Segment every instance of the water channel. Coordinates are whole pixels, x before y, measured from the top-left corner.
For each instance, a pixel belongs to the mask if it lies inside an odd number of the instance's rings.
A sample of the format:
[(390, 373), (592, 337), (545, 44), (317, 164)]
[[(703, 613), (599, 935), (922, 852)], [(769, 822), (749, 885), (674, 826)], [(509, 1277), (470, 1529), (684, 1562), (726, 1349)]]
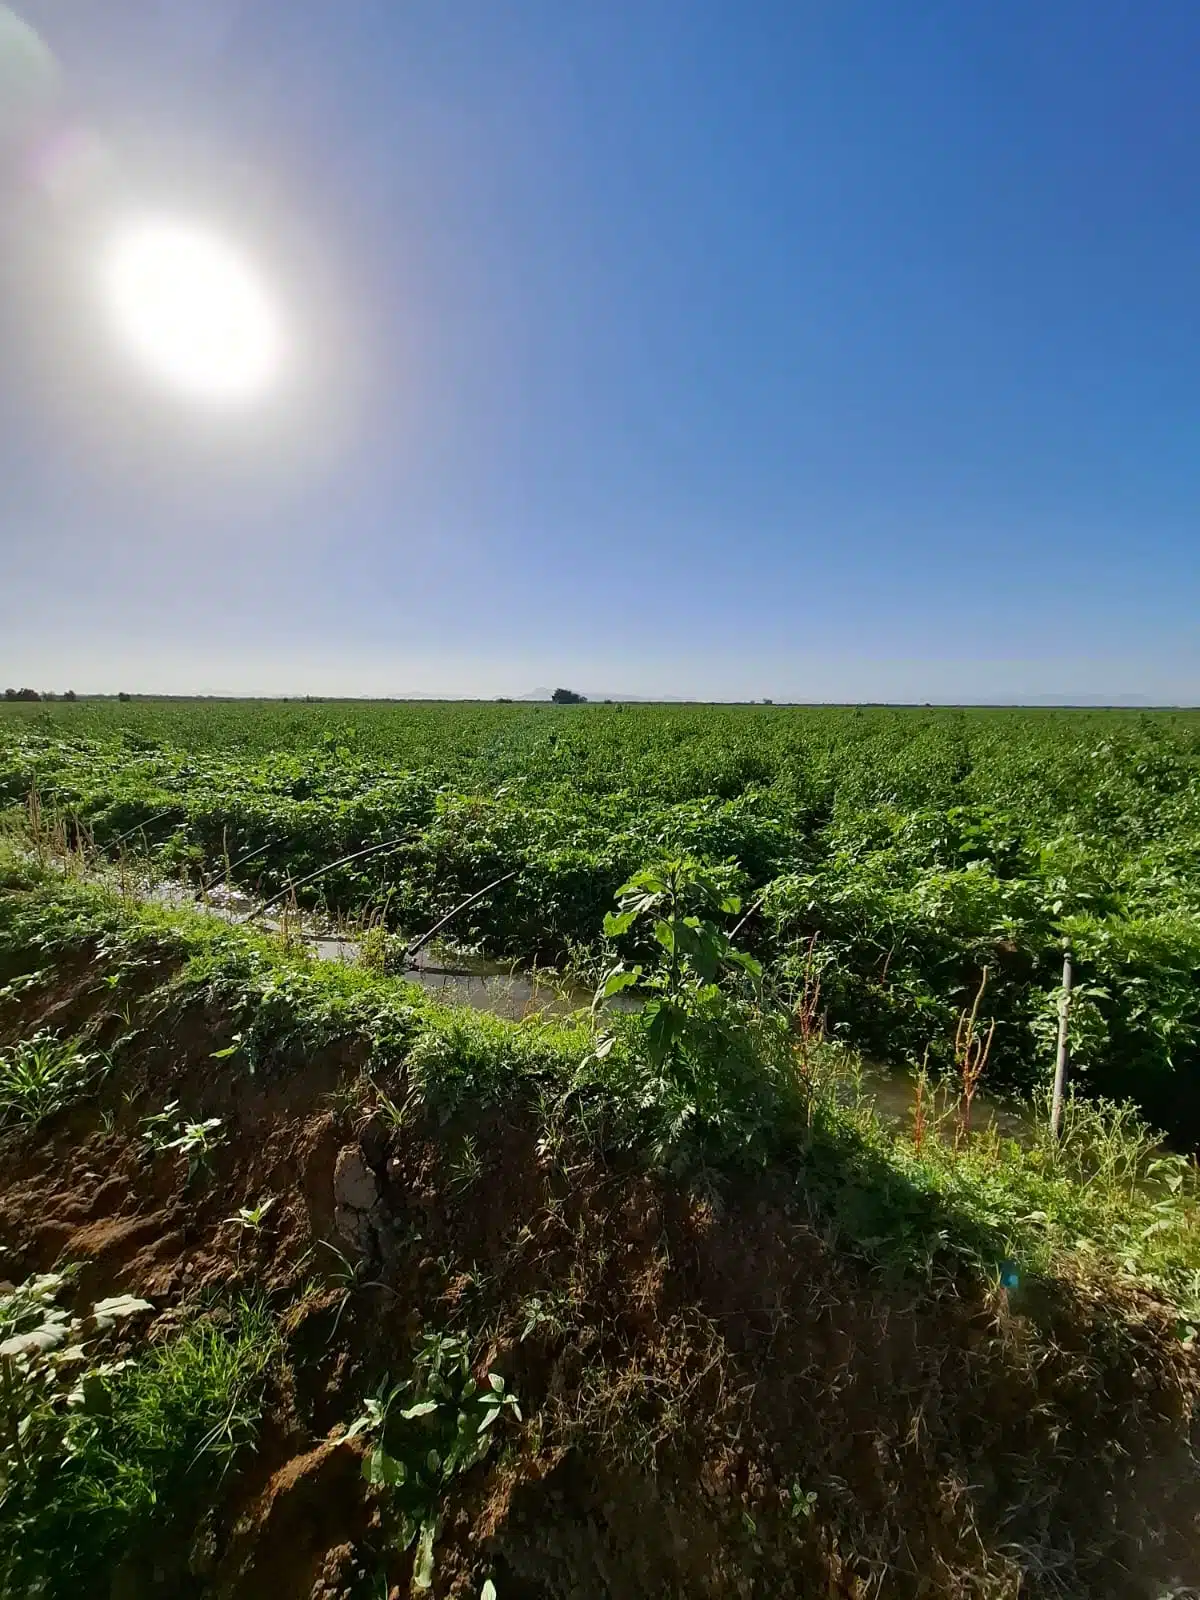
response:
[[(449, 947), (430, 945), (399, 976), (418, 985), (445, 1004), (463, 1005), (515, 1022), (531, 1016), (568, 1017), (592, 1006), (592, 991), (555, 976), (459, 952)], [(883, 1119), (897, 1128), (911, 1125), (916, 1097), (916, 1079), (906, 1069), (868, 1062), (861, 1065), (861, 1088)], [(234, 923), (250, 918), (261, 902), (236, 890), (218, 884), (199, 901), (193, 888), (175, 881), (158, 884), (149, 894), (161, 903), (190, 905)], [(1034, 1122), (1029, 1110), (977, 1095), (972, 1106), (971, 1127), (977, 1133), (993, 1128), (1002, 1137), (1027, 1141), (1033, 1136)], [(355, 965), (361, 960), (362, 940), (353, 934), (316, 929), (301, 922), (300, 936), (316, 959)], [(926, 1104), (929, 1118), (944, 1114), (954, 1102), (946, 1087), (930, 1091)], [(627, 992), (607, 1002), (612, 1009), (635, 1010), (639, 1001)], [(283, 927), (279, 920), (263, 917), (258, 925), (278, 931)]]

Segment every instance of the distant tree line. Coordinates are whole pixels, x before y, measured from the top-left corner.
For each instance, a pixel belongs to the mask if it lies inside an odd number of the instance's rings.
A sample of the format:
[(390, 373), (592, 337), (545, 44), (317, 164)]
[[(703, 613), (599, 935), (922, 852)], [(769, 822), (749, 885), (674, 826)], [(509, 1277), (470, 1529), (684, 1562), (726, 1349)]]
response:
[(46, 691), (40, 692), (26, 687), (15, 689), (10, 687), (5, 689), (4, 694), (5, 701), (54, 701), (60, 698), (66, 701), (75, 701), (77, 697), (75, 691), (67, 690), (60, 697), (55, 691)]
[(553, 703), (561, 705), (586, 703), (586, 696), (566, 688), (556, 688), (553, 692), (551, 698)]

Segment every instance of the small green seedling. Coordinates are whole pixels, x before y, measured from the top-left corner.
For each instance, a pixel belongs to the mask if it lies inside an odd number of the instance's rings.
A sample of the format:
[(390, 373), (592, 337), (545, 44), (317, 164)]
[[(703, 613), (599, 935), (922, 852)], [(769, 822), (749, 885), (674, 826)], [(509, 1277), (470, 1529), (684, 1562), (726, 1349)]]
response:
[(254, 1207), (243, 1206), (234, 1214), (224, 1219), (227, 1224), (235, 1224), (243, 1231), (256, 1232), (260, 1230), (267, 1215), (276, 1202), (276, 1197), (266, 1196)]
[(521, 1304), (521, 1313), (525, 1319), (524, 1326), (519, 1338), (522, 1343), (541, 1330), (552, 1336), (562, 1335), (568, 1325), (571, 1303), (570, 1294), (560, 1291), (543, 1295), (531, 1295)]
[(816, 1491), (805, 1491), (798, 1481), (792, 1484), (789, 1495), (790, 1501), (790, 1515), (794, 1520), (805, 1519), (810, 1519), (814, 1516), (817, 1499)]
[(188, 1157), (188, 1182), (206, 1165), (215, 1151), (224, 1141), (222, 1118), (210, 1118), (198, 1123), (178, 1116), (179, 1103), (173, 1100), (162, 1110), (143, 1119), (143, 1144), (153, 1154), (174, 1152)]
[(478, 1150), (476, 1140), (469, 1134), (464, 1136), (459, 1151), (451, 1163), (449, 1187), (452, 1191), (462, 1192), (470, 1188), (479, 1180), (483, 1170), (483, 1162)]

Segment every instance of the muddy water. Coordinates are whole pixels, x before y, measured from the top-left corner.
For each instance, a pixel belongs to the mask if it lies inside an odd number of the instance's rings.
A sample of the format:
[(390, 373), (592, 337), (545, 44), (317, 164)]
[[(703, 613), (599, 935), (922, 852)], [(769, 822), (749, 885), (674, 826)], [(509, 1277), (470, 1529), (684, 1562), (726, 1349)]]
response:
[[(516, 1021), (533, 1014), (567, 1016), (592, 1005), (592, 992), (536, 974), (482, 959), (435, 951), (427, 958), (423, 952), (417, 962), (398, 975), (418, 985), (446, 1004), (464, 1005)], [(361, 958), (358, 942), (344, 937), (317, 937), (310, 944), (318, 959), (355, 963)]]
[[(434, 945), (400, 975), (448, 1004), (464, 1005), (515, 1021), (531, 1015), (567, 1016), (592, 1005), (591, 991), (505, 964), (451, 952)], [(361, 941), (348, 935), (314, 931), (302, 924), (301, 931), (305, 944), (318, 959), (354, 965), (361, 960)], [(250, 915), (261, 902), (225, 885), (216, 885), (203, 897), (204, 910), (235, 923)], [(186, 885), (168, 883), (157, 886), (151, 897), (171, 904), (198, 904), (196, 895)], [(282, 923), (268, 916), (258, 924), (278, 931)]]
[[(566, 1017), (591, 1007), (592, 991), (546, 975), (432, 945), (401, 975), (447, 1004), (462, 1005), (514, 1021), (535, 1015)], [(911, 1072), (877, 1063), (863, 1063), (861, 1085), (883, 1119), (899, 1129), (911, 1126), (917, 1087)], [(153, 887), (148, 896), (163, 903), (196, 905), (228, 921), (239, 922), (253, 913), (260, 901), (221, 885), (215, 886), (200, 900), (189, 886), (167, 882)], [(1034, 1121), (1027, 1111), (976, 1095), (972, 1108), (971, 1127), (976, 1134), (993, 1127), (1000, 1136), (1026, 1142), (1033, 1137)], [(361, 941), (348, 935), (317, 931), (302, 924), (301, 931), (305, 944), (318, 959), (354, 965), (361, 960)], [(931, 1120), (955, 1107), (955, 1097), (944, 1087), (927, 1092), (927, 1114)], [(609, 1008), (627, 1011), (637, 1009), (637, 999), (623, 993), (606, 1002)], [(258, 925), (279, 931), (282, 923), (267, 916)]]
[[(897, 1128), (911, 1128), (916, 1102), (916, 1079), (905, 1069), (874, 1063), (864, 1063), (860, 1077), (865, 1095), (874, 1101), (881, 1118)], [(1026, 1108), (995, 1101), (977, 1092), (972, 1104), (970, 1126), (973, 1133), (983, 1133), (993, 1127), (1000, 1137), (1030, 1143), (1036, 1132), (1035, 1119)], [(958, 1098), (948, 1087), (938, 1086), (925, 1091), (926, 1116), (931, 1121), (952, 1111), (958, 1113)]]

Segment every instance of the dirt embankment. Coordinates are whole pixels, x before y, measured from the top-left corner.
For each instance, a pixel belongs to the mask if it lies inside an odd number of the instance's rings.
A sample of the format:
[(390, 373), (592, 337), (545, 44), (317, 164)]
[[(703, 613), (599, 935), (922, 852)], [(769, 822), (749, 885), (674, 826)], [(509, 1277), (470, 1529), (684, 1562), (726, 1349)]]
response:
[[(966, 1285), (887, 1284), (828, 1242), (793, 1184), (769, 1177), (737, 1189), (669, 1182), (614, 1162), (522, 1104), (444, 1125), (386, 1114), (360, 1079), (362, 1048), (336, 1044), (303, 1058), (279, 1056), (251, 1077), (235, 1053), (231, 1019), (152, 964), (122, 978), (119, 1015), (95, 954), (82, 952), (0, 1009), (0, 1043), (45, 1027), (119, 1050), (99, 1096), (34, 1135), (7, 1134), (0, 1150), (0, 1231), (8, 1277), (77, 1261), (82, 1296), (134, 1291), (160, 1308), (152, 1337), (163, 1337), (186, 1310), (242, 1289), (267, 1292), (285, 1330), (285, 1349), (260, 1444), (195, 1522), (125, 1561), (112, 1594), (300, 1599), (378, 1594), (377, 1574), (407, 1593), (412, 1557), (387, 1546), (355, 1445), (337, 1439), (384, 1374), (403, 1375), (421, 1329), (458, 1327), (519, 1396), (524, 1416), (489, 1459), (456, 1482), (442, 1511), (435, 1592), (474, 1596), (490, 1574), (501, 1600), (571, 1600), (585, 1596), (1084, 1596), (1154, 1600), (1200, 1573), (1195, 1361), (1151, 1300), (1101, 1303), (1084, 1280), (1045, 1289), (1023, 1306)], [(190, 1118), (221, 1118), (222, 1139), (190, 1182), (184, 1161), (146, 1152), (142, 1119), (175, 1099)], [(277, 1198), (261, 1228), (241, 1229), (227, 1220), (268, 1194)], [(392, 1079), (387, 1094), (403, 1106), (405, 1083)]]

